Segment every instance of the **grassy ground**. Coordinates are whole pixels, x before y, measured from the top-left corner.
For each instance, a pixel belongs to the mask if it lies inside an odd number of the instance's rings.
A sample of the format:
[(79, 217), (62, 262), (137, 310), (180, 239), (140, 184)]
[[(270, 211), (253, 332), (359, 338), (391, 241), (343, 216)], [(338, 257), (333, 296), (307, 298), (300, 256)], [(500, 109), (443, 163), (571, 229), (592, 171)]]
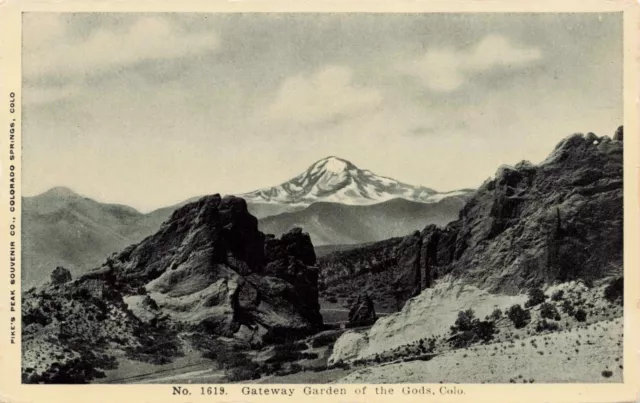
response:
[(95, 381), (95, 383), (151, 383), (154, 379), (166, 377), (179, 374), (190, 373), (196, 371), (215, 369), (217, 366), (215, 362), (209, 359), (203, 358), (198, 352), (192, 352), (182, 357), (178, 357), (171, 363), (160, 365), (131, 360), (123, 356), (118, 358), (119, 368), (105, 371), (106, 377)]
[(622, 318), (617, 318), (575, 328), (557, 333), (549, 333), (507, 342), (502, 342), (445, 352), (429, 361), (415, 361), (394, 363), (360, 369), (339, 380), (338, 383), (452, 383), (513, 383), (622, 382), (622, 359), (623, 355), (622, 342)]

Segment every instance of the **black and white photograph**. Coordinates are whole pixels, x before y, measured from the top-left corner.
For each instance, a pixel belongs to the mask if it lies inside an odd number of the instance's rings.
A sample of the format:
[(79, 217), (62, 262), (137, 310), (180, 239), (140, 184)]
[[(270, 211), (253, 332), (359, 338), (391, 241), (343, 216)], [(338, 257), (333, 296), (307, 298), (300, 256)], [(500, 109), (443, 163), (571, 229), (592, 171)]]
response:
[(625, 133), (623, 12), (396, 12), (25, 12), (21, 14), (20, 283), (21, 384), (242, 384), (243, 395), (257, 395), (282, 385), (305, 385), (305, 395), (340, 394), (340, 384), (378, 384), (411, 384), (417, 394), (457, 394), (456, 389), (425, 389), (424, 384), (621, 384), (625, 382), (624, 252), (638, 244), (624, 242), (624, 143), (638, 133)]

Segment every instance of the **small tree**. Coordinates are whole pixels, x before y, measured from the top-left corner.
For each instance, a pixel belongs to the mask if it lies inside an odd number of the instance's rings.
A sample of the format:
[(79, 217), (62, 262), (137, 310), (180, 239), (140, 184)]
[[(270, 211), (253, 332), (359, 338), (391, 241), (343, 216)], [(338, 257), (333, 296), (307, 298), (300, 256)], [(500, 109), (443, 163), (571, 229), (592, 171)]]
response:
[(547, 319), (560, 320), (560, 315), (555, 307), (556, 306), (550, 303), (546, 302), (541, 305), (540, 313), (541, 311), (541, 317)]
[(573, 316), (575, 313), (575, 309), (573, 305), (570, 301), (565, 299), (562, 304), (561, 307), (564, 313), (569, 314), (567, 315)]
[(587, 313), (582, 309), (578, 309), (575, 313), (575, 315), (574, 316), (577, 321), (582, 322), (586, 321), (587, 315)]
[(527, 308), (535, 306), (540, 304), (546, 300), (546, 298), (547, 298), (542, 289), (538, 288), (531, 288), (528, 293), (528, 295), (529, 299), (527, 300), (525, 304), (525, 308)]
[(546, 319), (542, 319), (544, 320), (538, 322), (536, 326), (536, 331), (539, 332), (546, 331), (544, 330), (555, 331), (559, 329), (559, 328), (558, 324), (554, 322), (548, 322)]
[(478, 338), (484, 342), (487, 342), (493, 339), (494, 335), (496, 332), (495, 323), (492, 321), (477, 321), (474, 327), (474, 331)]
[[(475, 317), (475, 312), (471, 309), (464, 311), (459, 311), (457, 320), (452, 327), (451, 325), (451, 332), (453, 336), (450, 342), (453, 347), (458, 348), (466, 347), (475, 342), (480, 341), (487, 342), (491, 340), (496, 332), (495, 323), (489, 320), (481, 321)], [(435, 346), (435, 340), (431, 340), (434, 342), (430, 346), (431, 351)]]
[(517, 329), (521, 328), (527, 325), (530, 320), (531, 316), (529, 311), (525, 310), (518, 304), (511, 306), (507, 312), (507, 315)]
[(476, 319), (474, 311), (471, 309), (464, 311), (459, 311), (458, 316), (454, 324), (451, 328), (452, 333), (459, 332), (469, 331), (473, 329), (473, 324)]
[(495, 321), (496, 321), (502, 318), (503, 314), (502, 310), (498, 308), (497, 308), (491, 313), (490, 318)]

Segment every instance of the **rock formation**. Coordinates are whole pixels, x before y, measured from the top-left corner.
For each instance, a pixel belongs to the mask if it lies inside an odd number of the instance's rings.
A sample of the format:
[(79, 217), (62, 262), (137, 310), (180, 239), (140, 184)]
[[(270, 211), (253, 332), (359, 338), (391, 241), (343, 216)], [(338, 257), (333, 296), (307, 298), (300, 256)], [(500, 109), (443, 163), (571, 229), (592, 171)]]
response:
[[(414, 298), (409, 298), (401, 311), (378, 320), (368, 332), (346, 332), (336, 343), (330, 362), (367, 357), (416, 341), (430, 334), (446, 331), (461, 310), (474, 309), (478, 317), (488, 316), (495, 307), (506, 308), (517, 303), (522, 304), (527, 298), (525, 289), (557, 283), (588, 284), (609, 276), (619, 276), (622, 271), (623, 243), (623, 147), (620, 134), (613, 140), (605, 136), (575, 134), (562, 140), (547, 158), (538, 165), (522, 162), (513, 167), (504, 166), (499, 168), (494, 178), (485, 182), (462, 210), (459, 219), (443, 228), (429, 226), (420, 233), (407, 236), (397, 244), (411, 247), (389, 249), (386, 258), (395, 262), (396, 283), (406, 296), (414, 294), (416, 287), (425, 288)], [(347, 251), (352, 256), (362, 255), (365, 248)], [(331, 257), (332, 261), (339, 260), (341, 251)]]
[(368, 294), (359, 294), (356, 300), (350, 308), (348, 316), (348, 322), (350, 326), (367, 325), (374, 323), (377, 318), (373, 301)]
[[(112, 256), (100, 267), (72, 281), (68, 272), (61, 268), (54, 270), (51, 284), (30, 294), (24, 305), (27, 324), (35, 323), (48, 329), (45, 333), (32, 327), (24, 333), (27, 349), (23, 353), (29, 356), (29, 346), (35, 346), (40, 334), (51, 333), (56, 337), (63, 327), (72, 333), (60, 338), (61, 345), (68, 350), (65, 340), (74, 340), (75, 345), (97, 346), (91, 328), (107, 327), (110, 315), (127, 319), (120, 324), (113, 324), (120, 330), (111, 335), (101, 335), (100, 343), (112, 342), (124, 349), (137, 349), (146, 342), (140, 339), (146, 332), (150, 337), (159, 332), (171, 339), (167, 342), (179, 350), (176, 332), (183, 331), (209, 338), (222, 337), (231, 338), (247, 347), (305, 335), (314, 332), (323, 325), (318, 302), (318, 275), (314, 250), (309, 237), (297, 228), (278, 239), (258, 231), (257, 219), (249, 213), (244, 199), (212, 195), (181, 207), (163, 224), (158, 232)], [(58, 313), (87, 311), (96, 310), (85, 317)]]
[[(336, 252), (319, 259), (324, 278), (335, 285), (344, 280), (345, 264), (357, 267), (356, 277), (374, 270), (375, 266), (384, 261), (385, 270), (394, 274), (393, 291), (401, 304), (432, 285), (435, 279), (445, 274), (490, 291), (514, 294), (523, 289), (548, 283), (578, 279), (589, 281), (609, 275), (609, 271), (622, 266), (622, 182), (622, 128), (618, 128), (614, 141), (606, 136), (573, 134), (560, 142), (546, 160), (537, 165), (524, 161), (512, 167), (504, 166), (499, 168), (494, 178), (486, 181), (470, 199), (460, 213), (459, 219), (442, 228), (430, 226), (403, 239), (385, 241), (344, 252)], [(378, 258), (372, 259), (371, 252)]]

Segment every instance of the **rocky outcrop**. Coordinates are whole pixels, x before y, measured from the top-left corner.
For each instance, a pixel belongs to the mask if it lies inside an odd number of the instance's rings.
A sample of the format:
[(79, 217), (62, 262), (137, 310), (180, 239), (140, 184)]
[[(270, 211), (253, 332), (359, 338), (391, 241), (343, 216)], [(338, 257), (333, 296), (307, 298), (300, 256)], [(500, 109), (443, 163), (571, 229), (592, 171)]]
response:
[(215, 195), (202, 198), (175, 211), (157, 233), (108, 260), (104, 266), (115, 275), (114, 285), (125, 295), (136, 295), (143, 288), (158, 305), (159, 309), (173, 320), (220, 335), (239, 337), (258, 343), (267, 338), (286, 333), (295, 334), (308, 332), (322, 324), (317, 297), (318, 277), (315, 256), (309, 237), (299, 229), (294, 229), (280, 239), (262, 234), (258, 229), (257, 219), (248, 212), (246, 203), (242, 198)]
[(377, 318), (373, 301), (368, 294), (360, 294), (350, 308), (348, 316), (348, 324), (351, 326), (368, 325), (374, 323)]
[(613, 137), (613, 140), (616, 141), (623, 141), (623, 126), (620, 126), (616, 131)]

